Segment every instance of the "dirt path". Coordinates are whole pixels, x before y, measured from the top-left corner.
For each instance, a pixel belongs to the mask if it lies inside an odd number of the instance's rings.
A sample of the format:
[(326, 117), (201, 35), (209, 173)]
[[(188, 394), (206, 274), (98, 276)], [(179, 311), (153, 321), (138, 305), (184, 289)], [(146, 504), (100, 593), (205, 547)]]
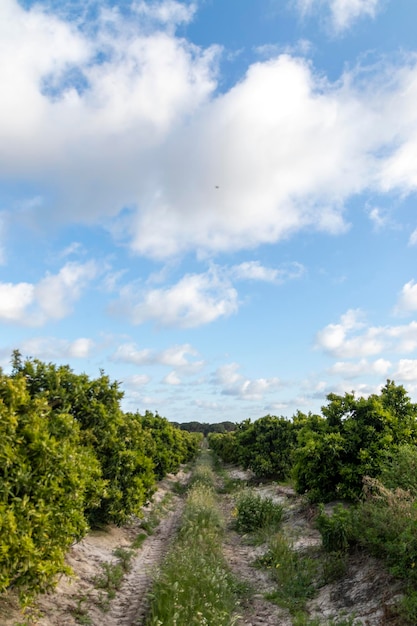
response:
[(160, 565), (169, 545), (177, 530), (183, 509), (183, 502), (177, 497), (174, 504), (175, 508), (164, 517), (153, 535), (147, 539), (141, 550), (135, 558), (130, 571), (125, 578), (121, 587), (111, 605), (110, 611), (103, 621), (103, 615), (93, 622), (94, 626), (142, 626), (149, 609), (147, 595), (151, 588), (155, 569)]

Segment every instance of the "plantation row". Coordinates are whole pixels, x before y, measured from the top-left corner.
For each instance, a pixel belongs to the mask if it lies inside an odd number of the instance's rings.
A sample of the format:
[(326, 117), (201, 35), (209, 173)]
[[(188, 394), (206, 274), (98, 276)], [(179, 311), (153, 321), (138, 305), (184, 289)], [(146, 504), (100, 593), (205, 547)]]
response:
[[(210, 447), (225, 461), (239, 464), (253, 471), (257, 477), (291, 481), (298, 493), (305, 494), (311, 503), (318, 503), (316, 523), (323, 540), (323, 547), (330, 552), (337, 563), (352, 551), (362, 550), (384, 560), (391, 574), (403, 581), (403, 596), (399, 608), (402, 625), (417, 625), (417, 405), (411, 402), (404, 388), (388, 380), (380, 394), (364, 398), (355, 398), (353, 394), (338, 395), (330, 394), (321, 415), (297, 413), (292, 420), (269, 416), (239, 424), (234, 432), (209, 435)], [(326, 514), (322, 503), (341, 500), (330, 515)]]
[(408, 483), (412, 477), (403, 475), (397, 467), (401, 460), (412, 456), (417, 463), (417, 409), (417, 405), (411, 402), (404, 388), (388, 380), (379, 395), (372, 395), (367, 398), (355, 398), (354, 394), (328, 394), (328, 404), (322, 408), (322, 415), (297, 413), (291, 420), (280, 417), (266, 416), (255, 421), (247, 420), (237, 426), (235, 431), (222, 434), (214, 433), (209, 435), (210, 447), (226, 462), (237, 463), (250, 470), (259, 478), (293, 479), (297, 493), (307, 493), (311, 502), (328, 502), (335, 499), (355, 500), (361, 495), (364, 476), (376, 478), (383, 476), (386, 485), (408, 489), (413, 486), (417, 491), (417, 473), (412, 486)]
[(102, 371), (97, 379), (91, 379), (85, 374), (77, 375), (67, 366), (58, 366), (31, 359), (23, 360), (17, 351), (13, 356), (13, 369), (10, 375), (0, 374), (0, 593), (11, 587), (17, 588), (23, 601), (36, 592), (47, 589), (58, 573), (66, 571), (64, 557), (70, 545), (84, 536), (89, 529), (111, 523), (122, 525), (132, 514), (138, 514), (155, 490), (157, 482), (168, 473), (177, 472), (181, 464), (195, 458), (202, 436), (180, 430), (158, 415), (123, 412), (120, 407), (122, 395), (117, 382), (112, 382)]

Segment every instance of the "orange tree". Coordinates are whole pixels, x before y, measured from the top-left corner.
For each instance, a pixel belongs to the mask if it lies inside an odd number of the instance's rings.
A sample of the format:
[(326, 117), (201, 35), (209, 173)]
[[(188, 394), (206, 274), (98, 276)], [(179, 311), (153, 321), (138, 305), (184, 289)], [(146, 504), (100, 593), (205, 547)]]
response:
[(57, 573), (65, 570), (64, 557), (69, 545), (84, 535), (88, 527), (84, 513), (87, 502), (92, 503), (99, 501), (104, 485), (101, 475), (101, 468), (92, 450), (80, 444), (82, 440), (79, 426), (74, 418), (67, 413), (54, 414), (44, 397), (32, 398), (27, 390), (25, 376), (17, 376), (13, 379), (1, 374), (0, 379), (0, 592), (11, 586), (18, 587), (22, 596), (48, 588)]
[(299, 425), (298, 444), (294, 453), (294, 474), (297, 490), (301, 493), (308, 492), (311, 499), (317, 501), (328, 501), (335, 498), (356, 499), (361, 493), (364, 476), (376, 477), (380, 475), (385, 465), (387, 456), (393, 455), (400, 445), (417, 443), (417, 407), (410, 400), (404, 388), (388, 380), (380, 394), (374, 394), (366, 398), (356, 398), (353, 393), (342, 396), (335, 394), (328, 394), (328, 405), (322, 407), (323, 420), (317, 430), (317, 419), (313, 422), (312, 417)]

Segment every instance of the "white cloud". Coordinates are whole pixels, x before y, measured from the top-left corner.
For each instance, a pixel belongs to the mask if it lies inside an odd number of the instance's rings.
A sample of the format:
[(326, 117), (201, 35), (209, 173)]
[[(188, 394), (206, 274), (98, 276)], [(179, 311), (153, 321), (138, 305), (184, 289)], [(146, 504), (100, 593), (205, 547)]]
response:
[(219, 367), (216, 371), (213, 382), (221, 387), (221, 393), (225, 395), (237, 396), (245, 400), (261, 400), (265, 394), (275, 391), (282, 387), (282, 382), (277, 378), (263, 379), (265, 378), (253, 379), (246, 379), (243, 375), (238, 372), (240, 366), (236, 362)]
[(61, 319), (70, 313), (74, 302), (79, 299), (82, 292), (91, 281), (98, 274), (98, 269), (95, 262), (91, 261), (84, 264), (69, 262), (55, 275), (49, 274), (35, 286), (35, 297), (45, 319)]
[(192, 358), (198, 356), (198, 352), (189, 344), (177, 345), (173, 346), (162, 351), (157, 351), (149, 349), (138, 350), (134, 343), (126, 343), (119, 346), (112, 357), (113, 361), (138, 365), (162, 365), (171, 367), (175, 367), (176, 370), (180, 370), (182, 374), (192, 374), (200, 370), (204, 366), (204, 361), (200, 360), (192, 360)]
[(384, 228), (388, 223), (388, 218), (386, 214), (385, 216), (381, 209), (377, 207), (374, 207), (370, 209), (369, 208), (368, 213), (369, 217), (374, 226), (375, 230), (380, 230)]
[(397, 326), (372, 326), (366, 327), (361, 320), (360, 312), (351, 310), (342, 316), (339, 324), (330, 324), (316, 334), (316, 348), (322, 349), (330, 356), (343, 359), (364, 358), (380, 354), (384, 351), (403, 353), (408, 353), (417, 349), (417, 322), (413, 321), (407, 325)]
[(396, 311), (400, 313), (407, 313), (417, 311), (417, 285), (414, 280), (411, 280), (403, 286), (396, 308)]
[(134, 343), (126, 343), (119, 346), (113, 355), (112, 360), (117, 362), (132, 363), (137, 365), (150, 364), (155, 362), (155, 358), (150, 349), (146, 349), (138, 350)]
[(277, 269), (264, 267), (257, 261), (249, 261), (232, 267), (229, 274), (236, 279), (245, 280), (257, 280), (279, 284), (292, 279), (300, 278), (305, 272), (303, 265), (297, 262), (288, 263)]
[(171, 371), (168, 375), (164, 377), (163, 382), (166, 384), (173, 385), (175, 386), (181, 384), (181, 380), (178, 375), (175, 371)]
[(417, 360), (413, 359), (401, 359), (398, 363), (396, 372), (394, 374), (395, 381), (396, 379), (407, 382), (410, 381), (414, 382), (417, 381)]
[(417, 243), (417, 227), (411, 234), (409, 240), (409, 245), (412, 246), (416, 245)]
[(357, 362), (336, 362), (328, 371), (330, 374), (344, 377), (350, 379), (355, 378), (360, 376), (371, 375), (386, 376), (392, 366), (391, 362), (385, 359), (381, 358), (371, 362), (366, 359), (362, 359)]
[(51, 319), (61, 319), (70, 313), (74, 304), (80, 297), (86, 287), (97, 274), (97, 268), (95, 262), (87, 262), (86, 264), (68, 263), (55, 275), (49, 274), (36, 284), (26, 283), (0, 283), (0, 320), (31, 326), (41, 326)]
[(25, 355), (41, 359), (56, 359), (79, 358), (86, 358), (90, 356), (95, 346), (94, 341), (88, 338), (78, 338), (72, 341), (60, 339), (55, 337), (37, 337), (22, 342), (20, 346), (20, 351)]
[(187, 6), (179, 2), (170, 0), (166, 1), (155, 2), (151, 4), (141, 1), (134, 5), (134, 10), (137, 14), (157, 20), (163, 23), (174, 24), (190, 22), (196, 10), (195, 4), (191, 4)]
[(5, 321), (21, 323), (25, 323), (28, 309), (34, 300), (34, 285), (27, 283), (20, 283), (16, 284), (8, 283), (0, 283), (0, 319)]
[(323, 7), (330, 12), (330, 17), (332, 26), (337, 33), (345, 30), (351, 26), (354, 21), (364, 16), (375, 17), (377, 10), (381, 4), (381, 0), (295, 0), (296, 4), (303, 15), (306, 15), (314, 9)]
[[(0, 170), (12, 180), (29, 181), (43, 200), (33, 210), (36, 219), (106, 221), (115, 236), (124, 237), (135, 252), (159, 259), (193, 250), (206, 254), (254, 247), (263, 243), (273, 243), (305, 228), (337, 234), (348, 228), (344, 205), (354, 195), (368, 190), (407, 193), (417, 188), (417, 170), (413, 165), (417, 147), (417, 69), (414, 57), (393, 68), (374, 67), (365, 84), (357, 71), (347, 72), (333, 84), (318, 75), (308, 61), (286, 54), (252, 65), (243, 79), (226, 93), (216, 93), (218, 48), (201, 49), (175, 34), (175, 25), (189, 21), (196, 7), (177, 2), (137, 3), (137, 14), (127, 18), (115, 10), (102, 11), (93, 28), (79, 28), (37, 7), (26, 11), (16, 0), (3, 0), (0, 4), (0, 54), (9, 61), (0, 67), (0, 85), (5, 85), (0, 102)], [(374, 15), (379, 3), (375, 0), (329, 0), (326, 5), (341, 28), (363, 14)], [(138, 313), (139, 319), (147, 316), (152, 303), (148, 301)], [(300, 7), (313, 8), (317, 2), (304, 0)], [(187, 324), (194, 325), (193, 314), (185, 316)]]
[(26, 11), (14, 0), (3, 0), (0, 4), (0, 54), (6, 61), (0, 69), (0, 85), (6, 85), (0, 103), (0, 167), (9, 177), (30, 178), (38, 182), (43, 191), (47, 190), (50, 176), (54, 179), (54, 192), (58, 192), (60, 211), (56, 210), (56, 195), (52, 207), (46, 191), (43, 203), (54, 219), (90, 219), (100, 215), (116, 213), (141, 195), (155, 192), (147, 183), (148, 150), (156, 147), (174, 124), (185, 118), (204, 102), (215, 86), (212, 76), (216, 62), (217, 48), (201, 50), (169, 32), (172, 26), (191, 17), (192, 7), (173, 2), (154, 4), (152, 13), (166, 24), (164, 28), (149, 30), (149, 25), (142, 27), (145, 3), (137, 4), (138, 16), (125, 18), (116, 10), (102, 10), (95, 26), (82, 30), (36, 6)]
[(151, 380), (150, 376), (143, 374), (137, 374), (135, 375), (129, 376), (123, 379), (123, 385), (130, 390), (134, 390), (140, 387), (146, 386)]
[(111, 307), (112, 311), (127, 316), (135, 324), (140, 324), (150, 320), (161, 326), (170, 326), (184, 328), (192, 328), (212, 322), (221, 317), (228, 317), (238, 310), (238, 302), (237, 293), (229, 281), (214, 268), (203, 274), (187, 274), (177, 283), (169, 287), (149, 290), (138, 293), (137, 286), (129, 285), (121, 290), (120, 300)]

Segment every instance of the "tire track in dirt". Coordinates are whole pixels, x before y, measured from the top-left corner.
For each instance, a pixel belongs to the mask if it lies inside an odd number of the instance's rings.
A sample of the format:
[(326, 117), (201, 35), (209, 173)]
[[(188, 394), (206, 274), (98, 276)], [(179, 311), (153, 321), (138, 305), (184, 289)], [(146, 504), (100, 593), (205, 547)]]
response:
[(264, 552), (264, 546), (258, 547), (242, 544), (242, 538), (236, 533), (229, 530), (224, 547), (224, 554), (231, 570), (236, 578), (250, 586), (254, 591), (253, 595), (240, 606), (239, 617), (236, 623), (237, 626), (291, 626), (292, 623), (288, 615), (284, 610), (265, 599), (264, 594), (273, 591), (274, 587), (268, 572), (254, 568), (252, 564), (255, 558)]
[(235, 622), (236, 626), (291, 626), (292, 622), (287, 611), (266, 600), (263, 595), (274, 590), (274, 584), (268, 572), (253, 566), (255, 559), (263, 554), (266, 546), (256, 546), (245, 543), (244, 538), (231, 528), (232, 512), (235, 506), (233, 497), (225, 495), (222, 500), (222, 509), (225, 519), (229, 522), (223, 545), (223, 553), (231, 571), (238, 580), (247, 584), (252, 591), (249, 599), (242, 602), (238, 610), (239, 616)]
[(184, 505), (182, 500), (176, 496), (174, 503), (175, 508), (168, 513), (160, 523), (155, 532), (145, 542), (141, 550), (131, 563), (131, 569), (124, 579), (123, 583), (110, 607), (109, 613), (104, 618), (94, 622), (94, 626), (142, 626), (149, 610), (148, 594), (152, 586), (155, 571), (160, 565), (178, 528)]

